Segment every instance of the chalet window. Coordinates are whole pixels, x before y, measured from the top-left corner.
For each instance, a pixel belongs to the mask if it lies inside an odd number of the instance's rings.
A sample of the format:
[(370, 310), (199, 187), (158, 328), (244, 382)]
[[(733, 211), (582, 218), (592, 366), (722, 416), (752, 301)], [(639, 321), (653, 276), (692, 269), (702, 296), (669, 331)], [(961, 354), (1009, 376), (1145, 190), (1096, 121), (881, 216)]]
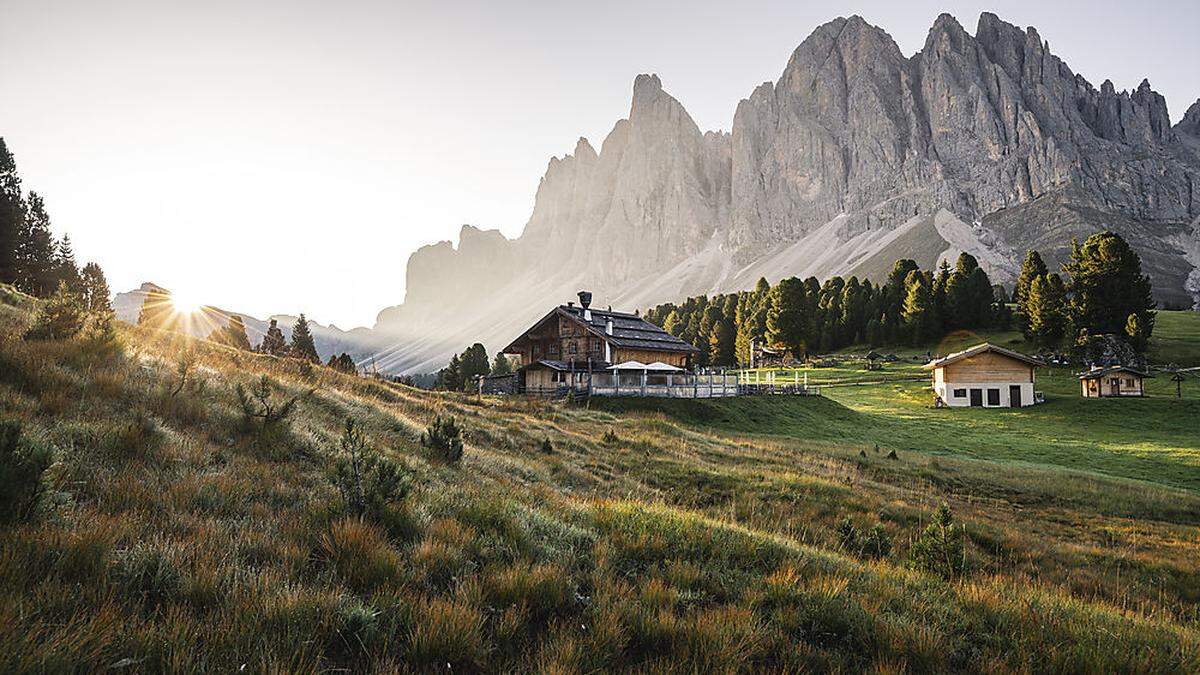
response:
[(540, 344), (534, 344), (532, 348), (532, 352), (534, 357), (539, 357), (541, 354), (541, 348)]
[(996, 406), (1000, 405), (1000, 390), (995, 388), (989, 388), (987, 391), (987, 402), (989, 406)]
[(953, 390), (953, 398), (963, 398), (967, 396), (967, 388), (957, 388)]
[(599, 353), (601, 350), (601, 342), (598, 340), (592, 340), (591, 343), (591, 352), (595, 353)]
[(548, 347), (548, 354), (552, 356), (557, 356), (559, 351), (559, 347), (557, 343), (551, 343)]
[(1110, 382), (1112, 386), (1119, 386), (1119, 378), (1111, 378)]
[(571, 342), (568, 347), (568, 352), (573, 355), (577, 353), (578, 349), (578, 346), (576, 342)]
[(560, 371), (556, 371), (552, 373), (552, 382), (557, 383), (566, 383), (566, 374)]

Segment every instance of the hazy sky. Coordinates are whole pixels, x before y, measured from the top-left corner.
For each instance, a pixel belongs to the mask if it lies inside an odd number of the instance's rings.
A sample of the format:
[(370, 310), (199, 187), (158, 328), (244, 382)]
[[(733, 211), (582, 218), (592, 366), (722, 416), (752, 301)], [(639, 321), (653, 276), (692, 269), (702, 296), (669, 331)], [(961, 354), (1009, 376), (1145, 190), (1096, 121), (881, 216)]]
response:
[(703, 129), (729, 129), (737, 102), (763, 81), (777, 79), (792, 50), (821, 22), (856, 13), (889, 32), (907, 55), (919, 49), (937, 14), (949, 10), (971, 33), (985, 8), (1020, 26), (1036, 25), (1053, 50), (1095, 85), (1110, 77), (1118, 89), (1135, 88), (1144, 76), (1167, 98), (1173, 122), (1200, 93), (1200, 1), (1163, 2), (672, 2), (404, 2), (206, 1), (0, 0), (0, 132), (16, 155), (26, 188), (43, 193), (58, 233), (70, 232), (79, 259), (100, 261), (116, 291), (150, 280), (205, 302), (254, 314), (305, 312), (323, 324), (372, 325), (377, 310), (403, 300), (405, 260), (420, 245), (454, 237), (464, 222), (518, 236), (530, 212), (537, 183), (550, 156), (568, 153), (582, 134), (596, 145), (628, 109), (632, 81), (639, 72), (656, 72)]

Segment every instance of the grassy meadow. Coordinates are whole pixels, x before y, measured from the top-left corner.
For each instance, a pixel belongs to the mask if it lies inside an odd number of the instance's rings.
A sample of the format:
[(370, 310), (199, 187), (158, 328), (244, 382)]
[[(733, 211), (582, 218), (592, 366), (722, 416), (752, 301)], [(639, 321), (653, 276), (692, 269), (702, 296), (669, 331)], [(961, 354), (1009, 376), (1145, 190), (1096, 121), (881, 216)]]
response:
[[(1047, 405), (1027, 411), (934, 411), (917, 383), (827, 388), (828, 397), (746, 399), (714, 402), (616, 400), (577, 405), (421, 391), (134, 327), (62, 341), (21, 340), (36, 303), (0, 288), (0, 418), (21, 423), (21, 450), (52, 453), (41, 497), (28, 517), (0, 525), (0, 670), (7, 672), (126, 670), (368, 671), (923, 672), (963, 671), (1194, 672), (1200, 669), (1200, 490), (1194, 440), (1187, 440), (1198, 398), (1077, 403), (1065, 375), (1046, 378)], [(368, 446), (401, 466), (412, 485), (406, 496), (364, 516), (352, 515), (332, 476), (346, 417), (354, 418)], [(961, 572), (944, 575), (917, 562), (920, 537), (943, 502), (961, 528)], [(244, 415), (236, 393), (266, 375), (276, 401), (296, 398), (295, 411), (268, 435)], [(453, 416), (464, 429), (465, 453), (457, 463), (425, 446), (420, 438), (437, 416)], [(1141, 414), (1136, 440), (1121, 435)]]

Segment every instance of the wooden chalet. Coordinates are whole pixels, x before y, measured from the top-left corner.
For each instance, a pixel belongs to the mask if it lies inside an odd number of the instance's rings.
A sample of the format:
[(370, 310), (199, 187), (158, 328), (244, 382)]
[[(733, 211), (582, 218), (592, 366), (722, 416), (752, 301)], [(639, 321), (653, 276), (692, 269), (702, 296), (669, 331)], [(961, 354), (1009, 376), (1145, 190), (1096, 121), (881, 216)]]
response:
[(519, 357), (518, 385), (521, 390), (530, 393), (549, 393), (564, 389), (590, 389), (601, 374), (615, 379), (621, 370), (636, 370), (642, 386), (654, 378), (663, 378), (664, 382), (689, 368), (698, 349), (634, 314), (591, 309), (591, 292), (580, 291), (578, 307), (572, 301), (553, 309), (504, 348), (501, 353)]
[(930, 362), (923, 367), (932, 371), (932, 387), (937, 397), (937, 406), (960, 407), (1022, 407), (1035, 404), (1035, 370), (1042, 362), (1026, 355), (988, 343), (984, 343)]
[(1155, 376), (1147, 372), (1127, 366), (1115, 365), (1103, 367), (1094, 367), (1080, 375), (1081, 389), (1082, 396), (1088, 398), (1113, 397), (1144, 397), (1143, 379)]

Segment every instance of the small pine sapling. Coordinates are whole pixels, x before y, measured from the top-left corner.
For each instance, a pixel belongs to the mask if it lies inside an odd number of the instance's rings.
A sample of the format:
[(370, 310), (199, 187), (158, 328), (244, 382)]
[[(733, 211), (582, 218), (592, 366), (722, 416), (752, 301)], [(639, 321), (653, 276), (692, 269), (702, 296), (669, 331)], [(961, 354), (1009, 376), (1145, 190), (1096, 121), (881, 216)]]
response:
[(463, 455), (462, 429), (457, 424), (453, 416), (444, 417), (437, 416), (433, 423), (421, 437), (421, 445), (433, 451), (437, 458), (452, 464), (458, 463)]
[(965, 550), (963, 540), (964, 534), (961, 526), (955, 525), (952, 512), (944, 502), (935, 513), (933, 521), (913, 543), (909, 552), (911, 563), (915, 568), (938, 575), (946, 579), (953, 579), (962, 576), (965, 568)]

